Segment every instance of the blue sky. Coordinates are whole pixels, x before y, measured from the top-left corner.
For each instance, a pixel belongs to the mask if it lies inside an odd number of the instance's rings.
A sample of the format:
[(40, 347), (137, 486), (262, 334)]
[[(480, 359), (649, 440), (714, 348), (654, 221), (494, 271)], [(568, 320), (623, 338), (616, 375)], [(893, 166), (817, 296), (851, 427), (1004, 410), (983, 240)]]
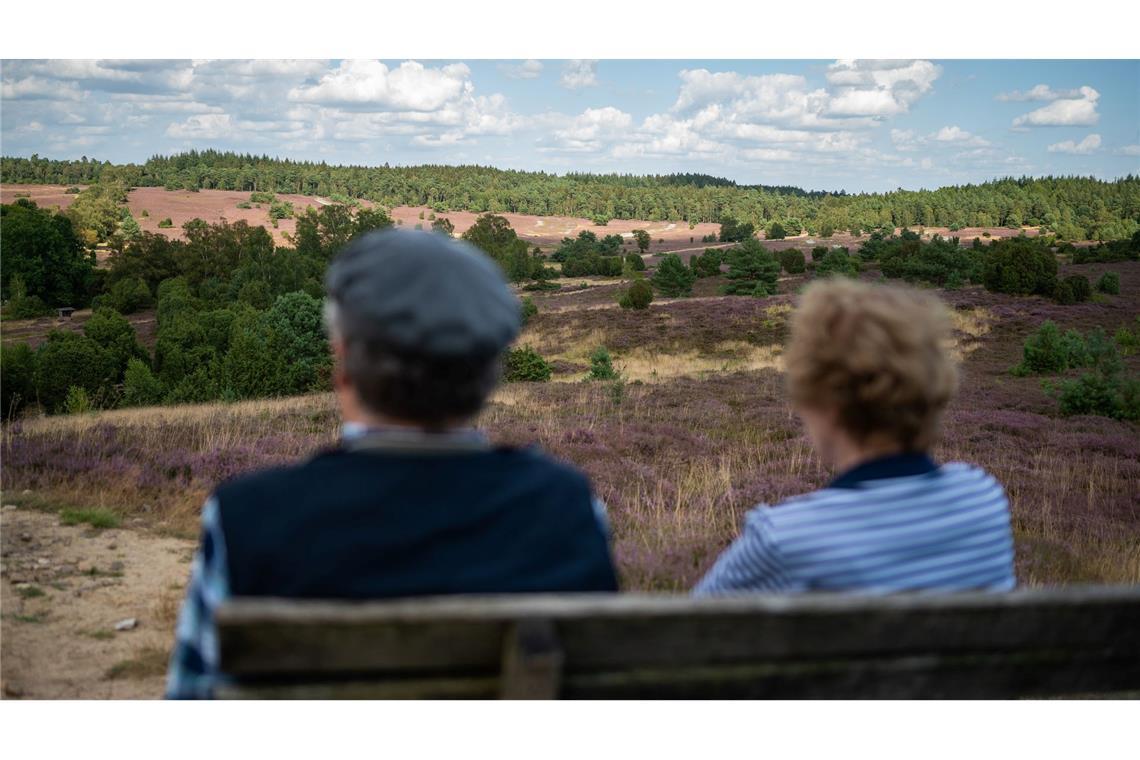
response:
[(978, 182), (1004, 175), (1082, 174), (1110, 178), (1140, 172), (1140, 61), (895, 60), (879, 61), (661, 60), (545, 61), (328, 60), (258, 61), (9, 60), (3, 62), (0, 137), (4, 154), (142, 162), (152, 154), (211, 147), (338, 163), (376, 164), (473, 163), (531, 170), (649, 173), (702, 172), (748, 182), (857, 192)]

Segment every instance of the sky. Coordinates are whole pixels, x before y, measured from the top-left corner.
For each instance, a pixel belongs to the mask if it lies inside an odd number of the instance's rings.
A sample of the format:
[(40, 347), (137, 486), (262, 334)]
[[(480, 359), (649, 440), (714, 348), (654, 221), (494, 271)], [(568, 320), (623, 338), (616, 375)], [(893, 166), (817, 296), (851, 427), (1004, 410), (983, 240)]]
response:
[(4, 60), (0, 69), (0, 147), (4, 155), (142, 162), (152, 155), (211, 148), (341, 164), (477, 164), (524, 170), (644, 173), (699, 172), (752, 183), (855, 192), (926, 188), (988, 180), (1000, 176), (1079, 174), (1109, 179), (1140, 172), (1140, 60), (822, 60), (544, 60)]

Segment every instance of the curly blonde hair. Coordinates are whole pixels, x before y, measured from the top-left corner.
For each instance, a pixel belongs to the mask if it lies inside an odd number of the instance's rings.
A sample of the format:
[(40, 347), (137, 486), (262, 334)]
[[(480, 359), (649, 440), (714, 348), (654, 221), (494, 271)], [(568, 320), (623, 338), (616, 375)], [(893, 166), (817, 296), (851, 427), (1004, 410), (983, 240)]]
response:
[(942, 413), (957, 390), (957, 368), (946, 347), (951, 330), (946, 308), (936, 296), (907, 287), (870, 284), (839, 278), (811, 284), (806, 290), (792, 320), (791, 338), (786, 354), (788, 390), (793, 403), (800, 408), (836, 410), (841, 427), (861, 443), (874, 436), (892, 439), (908, 451), (928, 450), (936, 440)]

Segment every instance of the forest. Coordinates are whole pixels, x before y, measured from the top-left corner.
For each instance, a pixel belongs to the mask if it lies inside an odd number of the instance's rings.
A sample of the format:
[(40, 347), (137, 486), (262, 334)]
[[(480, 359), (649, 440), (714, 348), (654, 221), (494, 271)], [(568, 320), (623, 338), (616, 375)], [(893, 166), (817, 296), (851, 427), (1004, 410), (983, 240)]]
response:
[(142, 164), (117, 165), (92, 159), (52, 160), (37, 156), (0, 158), (0, 172), (5, 182), (76, 185), (96, 183), (128, 187), (151, 186), (190, 190), (207, 189), (310, 194), (338, 200), (368, 199), (382, 206), (426, 205), (438, 213), (459, 210), (582, 217), (602, 223), (609, 219), (681, 220), (689, 222), (718, 222), (727, 215), (764, 230), (776, 223), (790, 232), (801, 230), (824, 236), (843, 229), (858, 232), (882, 227), (937, 226), (950, 228), (1039, 226), (1065, 240), (1108, 240), (1129, 238), (1140, 226), (1140, 177), (1130, 175), (1109, 182), (1089, 177), (1002, 178), (981, 184), (870, 194), (811, 192), (792, 187), (746, 186), (700, 173), (646, 176), (573, 173), (562, 175), (471, 166), (339, 166), (209, 150), (153, 157)]

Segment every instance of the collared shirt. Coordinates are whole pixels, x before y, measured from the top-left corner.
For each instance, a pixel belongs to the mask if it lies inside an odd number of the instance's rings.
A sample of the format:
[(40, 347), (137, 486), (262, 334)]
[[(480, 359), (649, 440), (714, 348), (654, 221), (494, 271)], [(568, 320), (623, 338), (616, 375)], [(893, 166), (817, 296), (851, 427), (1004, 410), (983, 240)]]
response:
[[(167, 674), (166, 697), (173, 699), (211, 699), (216, 687), (225, 681), (219, 667), (219, 650), (215, 616), (216, 609), (231, 596), (225, 544), (217, 501), (212, 495), (203, 506), (201, 541), (192, 563), (190, 581), (177, 623), (174, 649)], [(445, 452), (482, 450), (491, 447), (484, 433), (472, 428), (456, 429), (440, 432), (429, 432), (397, 427), (378, 428), (347, 422), (342, 427), (342, 444), (349, 449), (368, 448), (417, 452), (436, 451)], [(608, 536), (608, 522), (604, 503), (595, 498), (594, 509), (599, 522)]]
[(983, 469), (955, 462), (939, 466), (924, 454), (901, 454), (878, 459), (859, 465), (838, 477), (824, 489), (790, 499), (775, 507), (761, 505), (746, 514), (742, 534), (721, 556), (693, 591), (698, 595), (767, 591), (792, 592), (819, 590), (877, 593), (910, 591), (1009, 590), (1015, 586), (1012, 534), (1008, 502), (1002, 486)]

